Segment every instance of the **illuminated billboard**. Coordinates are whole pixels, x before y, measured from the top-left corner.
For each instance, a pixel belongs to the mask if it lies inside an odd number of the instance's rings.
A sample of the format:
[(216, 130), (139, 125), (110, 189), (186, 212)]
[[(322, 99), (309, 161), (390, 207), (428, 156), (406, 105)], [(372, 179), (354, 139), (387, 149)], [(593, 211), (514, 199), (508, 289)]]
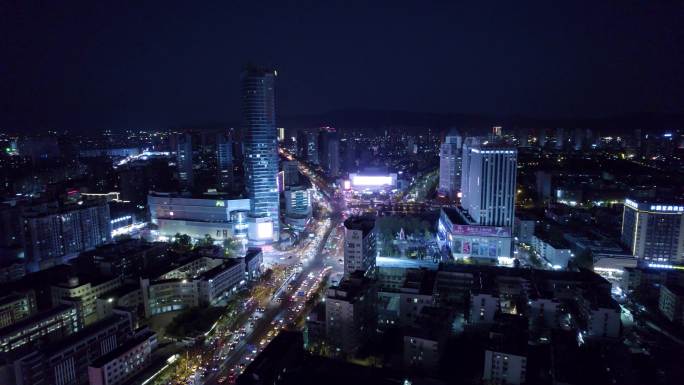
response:
[(258, 217), (254, 218), (249, 218), (248, 229), (248, 239), (251, 241), (268, 241), (273, 240), (274, 236), (274, 228), (273, 223), (271, 219), (267, 217)]
[(369, 188), (371, 189), (378, 188), (390, 187), (395, 188), (397, 181), (397, 174), (394, 173), (386, 175), (363, 175), (351, 173), (350, 176), (351, 186), (355, 188)]

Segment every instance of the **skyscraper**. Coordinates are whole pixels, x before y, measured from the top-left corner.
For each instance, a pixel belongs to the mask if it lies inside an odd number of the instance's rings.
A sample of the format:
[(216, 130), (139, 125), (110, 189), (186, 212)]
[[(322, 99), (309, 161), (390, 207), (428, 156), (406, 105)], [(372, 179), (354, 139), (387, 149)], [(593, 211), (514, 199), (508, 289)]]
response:
[(322, 167), (330, 176), (335, 177), (339, 175), (339, 159), (340, 155), (339, 142), (339, 137), (334, 128), (328, 127), (321, 128), (319, 135), (319, 154), (318, 158)]
[(187, 189), (192, 188), (194, 176), (193, 171), (193, 159), (192, 134), (186, 133), (177, 137), (177, 144), (176, 155), (179, 179), (182, 187)]
[(310, 163), (318, 165), (319, 163), (319, 147), (318, 132), (314, 130), (314, 131), (306, 129), (298, 131), (297, 136), (297, 153), (298, 157), (307, 161)]
[(449, 132), (446, 137), (440, 148), (439, 191), (450, 199), (455, 199), (461, 187), (462, 144), (462, 137), (455, 130)]
[(472, 219), (473, 224), (490, 226), (513, 227), (517, 166), (517, 148), (483, 142), (468, 138), (463, 148), (462, 193), (462, 205)]
[(275, 84), (276, 70), (249, 66), (243, 72), (241, 76), (242, 122), (245, 153), (244, 161), (245, 175), (245, 185), (248, 196), (251, 200), (250, 209), (250, 217), (255, 218), (262, 218), (258, 222), (260, 236), (267, 237), (263, 218), (270, 218), (272, 222), (272, 240), (277, 242), (279, 235), (279, 195), (277, 185), (278, 162), (277, 141), (277, 133), (275, 119)]
[(233, 142), (227, 133), (218, 133), (216, 140), (217, 172), (218, 186), (223, 191), (229, 191), (233, 189), (234, 180), (233, 159)]

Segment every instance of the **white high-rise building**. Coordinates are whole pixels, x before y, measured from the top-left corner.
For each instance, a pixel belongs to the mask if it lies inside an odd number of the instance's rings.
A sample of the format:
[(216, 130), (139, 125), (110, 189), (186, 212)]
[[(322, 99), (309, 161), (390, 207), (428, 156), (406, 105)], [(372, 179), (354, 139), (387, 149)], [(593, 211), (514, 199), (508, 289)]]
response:
[(445, 136), (445, 141), (441, 144), (440, 153), (439, 191), (450, 199), (455, 199), (461, 188), (462, 145), (462, 138), (457, 132), (453, 131)]
[(351, 217), (344, 222), (345, 230), (344, 261), (344, 276), (349, 277), (354, 271), (361, 271), (364, 275), (368, 275), (374, 271), (376, 263), (376, 247), (375, 220), (371, 217)]
[(472, 138), (467, 138), (463, 146), (463, 162), (461, 187), (462, 193), (461, 204), (472, 220), (472, 224), (478, 225), (512, 227), (514, 218), (517, 166), (517, 148), (479, 141)]

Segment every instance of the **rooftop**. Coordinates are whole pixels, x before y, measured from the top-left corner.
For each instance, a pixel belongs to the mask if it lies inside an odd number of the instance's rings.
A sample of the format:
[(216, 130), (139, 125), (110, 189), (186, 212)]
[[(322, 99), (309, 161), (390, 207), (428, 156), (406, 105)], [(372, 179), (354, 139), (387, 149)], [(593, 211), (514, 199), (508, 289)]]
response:
[(100, 357), (94, 361), (88, 366), (98, 368), (103, 366), (125, 353), (153, 337), (157, 334), (150, 330), (146, 330), (130, 339), (120, 346), (112, 351)]
[(375, 220), (373, 217), (365, 216), (353, 216), (344, 221), (344, 225), (346, 229), (355, 230), (361, 230), (364, 237), (375, 229)]

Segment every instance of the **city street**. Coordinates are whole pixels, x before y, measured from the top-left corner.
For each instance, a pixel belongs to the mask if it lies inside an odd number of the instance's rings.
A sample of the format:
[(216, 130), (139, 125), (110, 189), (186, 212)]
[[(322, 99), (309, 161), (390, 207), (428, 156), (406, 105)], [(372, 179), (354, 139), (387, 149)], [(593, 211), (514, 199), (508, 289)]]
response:
[[(153, 379), (153, 384), (214, 384), (233, 383), (241, 372), (281, 329), (288, 327), (296, 327), (311, 308), (305, 303), (331, 282), (338, 282), (343, 272), (343, 227), (339, 220), (328, 217), (322, 219), (313, 219), (310, 236), (302, 240), (292, 251), (265, 251), (264, 265), (278, 272), (269, 282), (263, 282), (252, 289), (252, 297), (239, 304), (238, 308), (244, 308), (234, 318), (233, 326), (219, 325), (205, 334), (204, 345), (198, 352), (191, 347), (179, 355), (183, 362), (176, 364), (176, 373), (183, 373), (175, 376), (164, 373)], [(314, 198), (324, 200), (317, 203), (329, 210), (336, 205), (331, 204), (328, 199), (332, 194), (314, 172), (302, 165), (302, 172), (325, 191)]]

